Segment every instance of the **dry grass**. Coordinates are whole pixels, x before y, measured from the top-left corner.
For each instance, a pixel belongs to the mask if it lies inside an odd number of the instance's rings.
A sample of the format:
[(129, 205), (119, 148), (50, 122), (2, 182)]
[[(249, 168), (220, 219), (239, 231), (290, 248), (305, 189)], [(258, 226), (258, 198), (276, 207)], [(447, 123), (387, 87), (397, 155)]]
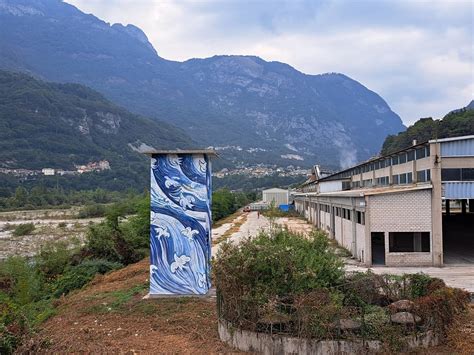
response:
[(448, 334), (448, 342), (447, 346), (454, 351), (460, 354), (474, 354), (474, 304), (471, 303), (469, 307), (468, 311), (464, 316), (459, 318), (456, 322), (451, 328)]
[(237, 218), (243, 214), (245, 214), (244, 213), (242, 208), (232, 214), (213, 223), (213, 228), (217, 228), (227, 223), (231, 223)]

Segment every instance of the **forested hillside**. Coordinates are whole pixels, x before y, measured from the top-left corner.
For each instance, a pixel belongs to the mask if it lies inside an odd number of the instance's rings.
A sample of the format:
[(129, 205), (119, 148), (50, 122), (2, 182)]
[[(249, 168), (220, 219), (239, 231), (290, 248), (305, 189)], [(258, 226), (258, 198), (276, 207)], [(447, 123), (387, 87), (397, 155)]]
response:
[(422, 142), (437, 138), (446, 138), (455, 136), (470, 135), (474, 134), (474, 106), (472, 102), (466, 108), (453, 111), (446, 115), (443, 119), (437, 120), (430, 118), (423, 118), (419, 120), (413, 125), (407, 128), (407, 130), (396, 135), (391, 135), (387, 137), (383, 145), (381, 153), (383, 155), (399, 150), (403, 149), (411, 145), (415, 138), (418, 142)]
[(112, 170), (117, 170), (143, 166), (147, 159), (135, 150), (143, 144), (168, 149), (193, 145), (191, 139), (182, 132), (163, 122), (152, 120), (133, 114), (113, 104), (96, 91), (78, 84), (60, 84), (41, 81), (24, 74), (0, 71), (0, 168), (40, 169), (46, 167), (67, 169), (73, 169), (75, 164), (84, 164), (92, 161), (109, 160)]

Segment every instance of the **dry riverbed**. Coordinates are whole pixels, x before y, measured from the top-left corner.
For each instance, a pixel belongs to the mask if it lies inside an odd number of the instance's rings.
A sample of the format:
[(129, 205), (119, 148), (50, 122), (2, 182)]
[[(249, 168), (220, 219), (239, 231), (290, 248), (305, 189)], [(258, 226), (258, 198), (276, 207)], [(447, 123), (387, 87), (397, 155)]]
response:
[[(80, 244), (84, 241), (87, 229), (90, 224), (100, 222), (103, 218), (98, 218), (80, 219), (76, 218), (78, 208), (73, 208), (69, 209), (65, 209), (22, 211), (4, 212), (0, 213), (0, 260), (12, 255), (31, 256), (36, 254), (41, 246), (50, 241), (65, 240)], [(35, 228), (31, 233), (21, 236), (14, 236), (13, 232), (16, 226), (28, 223), (34, 224)]]

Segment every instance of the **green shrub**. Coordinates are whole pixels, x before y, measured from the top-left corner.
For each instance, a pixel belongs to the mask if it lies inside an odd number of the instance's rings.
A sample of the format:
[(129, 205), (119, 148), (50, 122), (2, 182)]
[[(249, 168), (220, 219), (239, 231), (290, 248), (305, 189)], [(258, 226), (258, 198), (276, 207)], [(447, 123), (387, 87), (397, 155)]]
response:
[(62, 241), (51, 241), (46, 243), (40, 247), (40, 250), (35, 259), (37, 269), (42, 273), (47, 280), (51, 280), (64, 271), (67, 266), (71, 263), (72, 257), (77, 251), (78, 246), (73, 244), (72, 249), (69, 241), (60, 240)]
[(113, 237), (115, 233), (114, 229), (106, 222), (101, 222), (101, 223), (90, 226), (87, 232), (86, 237), (86, 248), (93, 258), (99, 258), (108, 260), (113, 261), (120, 261), (121, 258), (119, 253), (116, 248), (115, 241)]
[(319, 288), (325, 288), (337, 285), (341, 282), (344, 273), (342, 260), (334, 254), (325, 235), (319, 232), (314, 232), (308, 237), (293, 233), (283, 229), (277, 229), (272, 234), (262, 233), (255, 238), (245, 240), (237, 246), (229, 243), (225, 244), (219, 252), (213, 268), (216, 286), (224, 297), (247, 297), (264, 302), (275, 296), (282, 297), (309, 291)]
[(14, 256), (0, 262), (0, 290), (10, 297), (14, 299), (16, 304), (23, 305), (38, 300), (43, 296), (43, 281), (33, 264), (29, 262), (23, 257)]
[(149, 199), (141, 199), (133, 209), (138, 213), (127, 220), (122, 220), (125, 210), (116, 204), (107, 211), (106, 220), (98, 224), (90, 226), (86, 238), (86, 248), (88, 252), (93, 258), (106, 259), (110, 261), (119, 262), (126, 265), (140, 260), (148, 253), (149, 247)]
[(26, 223), (24, 224), (20, 224), (16, 226), (13, 232), (13, 235), (16, 236), (22, 236), (30, 234), (35, 230), (35, 227), (33, 223)]
[(81, 288), (94, 278), (95, 275), (99, 273), (102, 274), (123, 267), (122, 264), (105, 260), (96, 259), (94, 260), (87, 260), (78, 265), (68, 267), (65, 271), (54, 283), (52, 288), (53, 290), (53, 294), (56, 298), (73, 290)]
[(101, 204), (94, 204), (90, 205), (87, 205), (81, 208), (78, 213), (77, 217), (80, 218), (89, 218), (104, 217), (107, 211), (107, 209), (105, 205)]

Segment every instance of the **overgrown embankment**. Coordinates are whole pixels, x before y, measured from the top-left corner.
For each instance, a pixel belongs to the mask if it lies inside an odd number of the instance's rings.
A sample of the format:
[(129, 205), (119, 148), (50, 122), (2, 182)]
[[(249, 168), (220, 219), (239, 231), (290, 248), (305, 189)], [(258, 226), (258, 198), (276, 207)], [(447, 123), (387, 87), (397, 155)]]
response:
[[(12, 257), (0, 262), (0, 354), (10, 354), (23, 342), (33, 335), (43, 322), (58, 312), (56, 307), (63, 296), (84, 287), (97, 275), (106, 273), (140, 261), (149, 254), (149, 199), (141, 197), (110, 205), (92, 205), (82, 208), (77, 217), (87, 217), (101, 215), (106, 216), (102, 222), (88, 225), (84, 245), (76, 244), (63, 240), (56, 242), (48, 242), (41, 246), (38, 253), (31, 258), (21, 257)], [(223, 217), (237, 209), (240, 205), (248, 202), (249, 196), (243, 193), (235, 194), (223, 190), (212, 193), (217, 205), (223, 209), (219, 215)], [(112, 301), (112, 306), (104, 307), (107, 311), (122, 303), (145, 290), (146, 284), (142, 284), (128, 290), (127, 286), (118, 294), (106, 295), (102, 298), (108, 299), (117, 296), (120, 300)], [(35, 225), (19, 225), (19, 234), (31, 233)], [(84, 308), (89, 308), (90, 301)], [(96, 311), (102, 312), (99, 306)], [(144, 270), (149, 271), (148, 266)]]
[(139, 262), (102, 276), (97, 276), (86, 288), (76, 291), (57, 301), (56, 315), (52, 317), (42, 324), (39, 331), (19, 348), (17, 352), (38, 352), (57, 353), (74, 352), (97, 353), (125, 353), (130, 352), (157, 353), (161, 352), (184, 353), (211, 353), (226, 352), (230, 350), (219, 341), (217, 333), (217, 320), (214, 300), (184, 298), (180, 299), (158, 299), (142, 300), (148, 291), (149, 260), (145, 259)]

